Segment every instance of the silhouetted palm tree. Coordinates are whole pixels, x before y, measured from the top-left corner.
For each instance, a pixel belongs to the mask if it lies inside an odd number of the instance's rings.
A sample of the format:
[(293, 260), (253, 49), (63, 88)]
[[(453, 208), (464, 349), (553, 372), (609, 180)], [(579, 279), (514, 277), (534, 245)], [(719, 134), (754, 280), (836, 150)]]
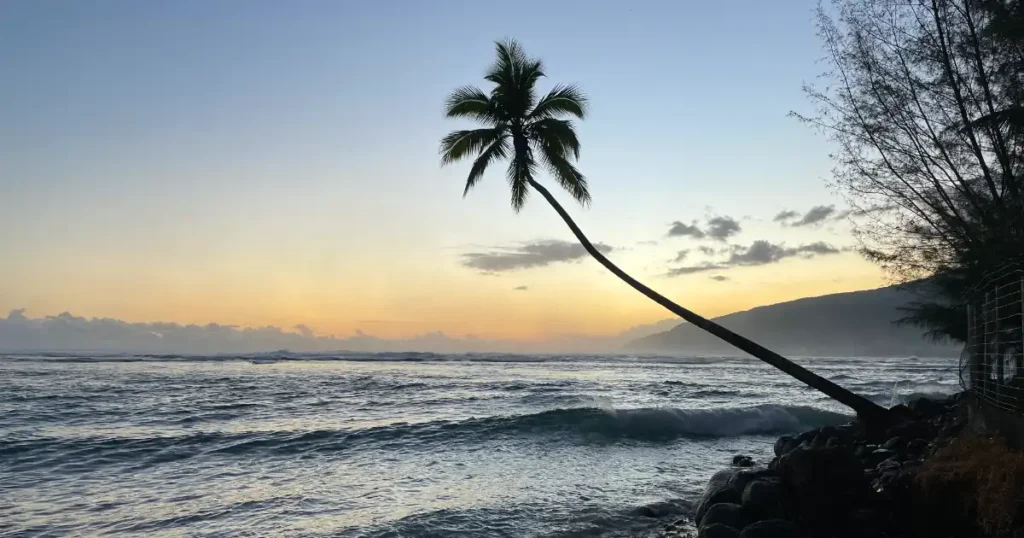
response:
[(589, 254), (610, 271), (636, 290), (680, 317), (852, 408), (865, 420), (880, 419), (884, 411), (881, 407), (809, 371), (773, 352), (669, 300), (625, 273), (596, 249), (550, 192), (535, 179), (539, 164), (543, 164), (557, 183), (582, 205), (588, 205), (591, 199), (586, 180), (572, 162), (579, 157), (580, 145), (573, 123), (563, 117), (572, 116), (583, 120), (586, 113), (586, 99), (577, 86), (560, 84), (538, 100), (535, 85), (544, 75), (541, 62), (527, 56), (516, 41), (497, 42), (497, 59), (484, 78), (495, 85), (489, 95), (473, 86), (460, 87), (449, 96), (446, 106), (446, 117), (474, 119), (486, 126), (480, 129), (455, 131), (443, 138), (441, 145), (442, 164), (449, 164), (467, 157), (475, 157), (465, 187), (464, 196), (479, 180), (490, 164), (508, 159), (507, 177), (511, 188), (513, 210), (518, 212), (525, 202), (531, 187), (542, 195), (562, 218)]

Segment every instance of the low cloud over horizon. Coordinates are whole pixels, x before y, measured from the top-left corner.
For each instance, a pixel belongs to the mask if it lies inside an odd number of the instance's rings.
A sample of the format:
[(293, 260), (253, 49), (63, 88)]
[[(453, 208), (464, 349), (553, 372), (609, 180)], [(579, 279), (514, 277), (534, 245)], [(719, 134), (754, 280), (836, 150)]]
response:
[(216, 323), (200, 324), (182, 324), (171, 322), (131, 322), (110, 318), (85, 318), (66, 312), (56, 315), (33, 318), (25, 315), (25, 309), (16, 309), (0, 320), (0, 350), (8, 352), (79, 352), (165, 354), (250, 354), (284, 350), (296, 352), (397, 352), (414, 351), (446, 353), (497, 352), (520, 353), (574, 352), (581, 353), (616, 353), (627, 341), (665, 330), (677, 325), (682, 320), (670, 319), (629, 328), (615, 336), (567, 335), (557, 336), (541, 341), (528, 341), (489, 339), (472, 336), (454, 337), (440, 331), (428, 332), (409, 338), (390, 339), (374, 336), (357, 330), (354, 335), (346, 337), (320, 335), (310, 327), (300, 324), (288, 329), (274, 326), (244, 327)]

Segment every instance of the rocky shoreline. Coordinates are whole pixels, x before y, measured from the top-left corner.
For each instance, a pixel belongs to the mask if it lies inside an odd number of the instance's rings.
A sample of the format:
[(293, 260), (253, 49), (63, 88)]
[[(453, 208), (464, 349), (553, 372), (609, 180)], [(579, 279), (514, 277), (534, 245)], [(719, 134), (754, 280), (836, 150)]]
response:
[(764, 466), (757, 465), (750, 457), (737, 455), (732, 466), (712, 475), (692, 518), (676, 521), (654, 536), (660, 538), (815, 538), (855, 537), (860, 538), (917, 536), (912, 519), (912, 477), (915, 469), (937, 450), (949, 444), (961, 431), (966, 420), (961, 394), (940, 401), (921, 399), (891, 409), (894, 425), (869, 437), (858, 420), (842, 426), (822, 428), (779, 438), (774, 445), (775, 457)]

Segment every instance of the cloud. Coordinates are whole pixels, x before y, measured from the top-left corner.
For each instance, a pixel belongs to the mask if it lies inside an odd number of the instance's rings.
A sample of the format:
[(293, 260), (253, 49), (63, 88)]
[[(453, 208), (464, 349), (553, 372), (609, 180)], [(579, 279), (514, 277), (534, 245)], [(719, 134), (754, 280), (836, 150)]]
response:
[(721, 275), (716, 275), (709, 277), (709, 278), (716, 281), (721, 282), (729, 280), (729, 277), (728, 277)]
[(733, 253), (727, 263), (734, 266), (739, 265), (746, 266), (763, 265), (777, 262), (783, 259), (800, 255), (811, 257), (818, 255), (838, 254), (841, 250), (823, 242), (817, 242), (790, 248), (780, 244), (774, 244), (764, 240), (753, 241), (750, 246)]
[(690, 253), (690, 249), (679, 250), (673, 261), (675, 263), (681, 262), (685, 260)]
[(725, 240), (741, 231), (741, 227), (738, 221), (730, 217), (724, 216), (710, 218), (707, 222), (708, 226), (706, 234), (711, 238), (720, 241), (725, 241)]
[[(577, 243), (555, 240), (547, 240), (528, 243), (517, 247), (505, 248), (500, 248), (487, 252), (466, 253), (462, 257), (462, 264), (467, 267), (480, 270), (487, 273), (497, 273), (545, 266), (557, 263), (577, 260), (588, 255), (583, 246)], [(614, 249), (606, 244), (596, 243), (595, 248), (604, 253), (610, 252)]]
[(722, 270), (739, 266), (757, 266), (775, 263), (784, 259), (799, 256), (809, 258), (817, 256), (837, 254), (842, 251), (838, 248), (821, 241), (802, 245), (795, 247), (787, 247), (783, 244), (776, 244), (763, 240), (759, 240), (746, 247), (739, 245), (731, 245), (729, 249), (731, 253), (726, 261), (718, 262), (707, 262), (697, 265), (672, 268), (667, 272), (667, 276), (676, 276), (716, 270)]
[(730, 266), (722, 264), (707, 262), (698, 265), (678, 267), (669, 269), (666, 276), (678, 276), (713, 270), (727, 269)]
[(714, 247), (706, 246), (697, 246), (697, 250), (703, 254), (709, 256), (715, 255), (717, 252)]
[(838, 216), (834, 205), (819, 205), (811, 208), (798, 219), (794, 220), (799, 214), (794, 211), (784, 211), (778, 214), (773, 220), (777, 222), (781, 222), (784, 226), (801, 227), (819, 225), (827, 220), (845, 218), (846, 214), (840, 213)]
[(520, 286), (518, 286), (514, 288), (513, 287), (513, 291), (528, 291), (528, 287), (524, 285)]
[(695, 239), (703, 239), (708, 238), (719, 241), (724, 241), (730, 237), (740, 232), (741, 228), (740, 222), (731, 217), (725, 216), (718, 216), (707, 219), (705, 228), (703, 229), (694, 221), (690, 224), (686, 224), (680, 221), (674, 221), (667, 235), (670, 237), (691, 237)]
[(640, 241), (636, 242), (637, 246), (654, 246), (658, 245), (658, 241), (652, 240), (648, 240), (644, 241)]
[(692, 237), (696, 239), (703, 239), (706, 234), (697, 226), (695, 221), (690, 226), (679, 221), (674, 221), (667, 235), (670, 237)]
[(801, 215), (797, 211), (789, 210), (784, 210), (777, 214), (773, 219), (774, 222), (785, 222), (796, 218)]
[[(365, 353), (419, 351), (441, 353), (507, 352), (513, 353), (599, 353), (617, 349), (630, 340), (679, 325), (680, 320), (666, 320), (653, 325), (635, 328), (616, 336), (600, 336), (580, 334), (564, 334), (537, 341), (493, 339), (472, 336), (456, 337), (438, 331), (428, 332), (406, 338), (380, 338), (356, 328), (350, 337), (324, 336), (306, 325), (297, 325), (290, 330), (272, 326), (248, 328), (216, 323), (200, 324), (181, 324), (170, 322), (139, 323), (107, 318), (84, 318), (66, 312), (55, 316), (28, 317), (23, 309), (12, 311), (6, 318), (0, 313), (0, 350), (17, 353), (49, 352), (87, 355), (98, 360), (136, 360), (121, 353), (177, 357), (197, 355), (223, 354), (227, 357), (247, 358), (256, 353), (272, 352), (292, 356), (301, 353), (310, 358), (365, 358)], [(43, 360), (60, 360), (59, 354)]]

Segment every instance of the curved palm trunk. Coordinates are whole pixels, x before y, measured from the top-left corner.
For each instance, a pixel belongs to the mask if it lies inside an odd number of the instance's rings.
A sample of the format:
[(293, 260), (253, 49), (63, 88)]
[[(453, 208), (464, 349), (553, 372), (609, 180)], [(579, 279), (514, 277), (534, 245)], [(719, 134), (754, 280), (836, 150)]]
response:
[(808, 370), (748, 339), (735, 333), (720, 325), (678, 305), (630, 276), (615, 265), (594, 247), (568, 214), (547, 189), (531, 178), (528, 182), (552, 205), (590, 255), (619, 278), (641, 293), (683, 319), (784, 372), (811, 387), (820, 391), (854, 410), (860, 418), (868, 422), (880, 422), (885, 420), (886, 410), (873, 402), (846, 389)]

